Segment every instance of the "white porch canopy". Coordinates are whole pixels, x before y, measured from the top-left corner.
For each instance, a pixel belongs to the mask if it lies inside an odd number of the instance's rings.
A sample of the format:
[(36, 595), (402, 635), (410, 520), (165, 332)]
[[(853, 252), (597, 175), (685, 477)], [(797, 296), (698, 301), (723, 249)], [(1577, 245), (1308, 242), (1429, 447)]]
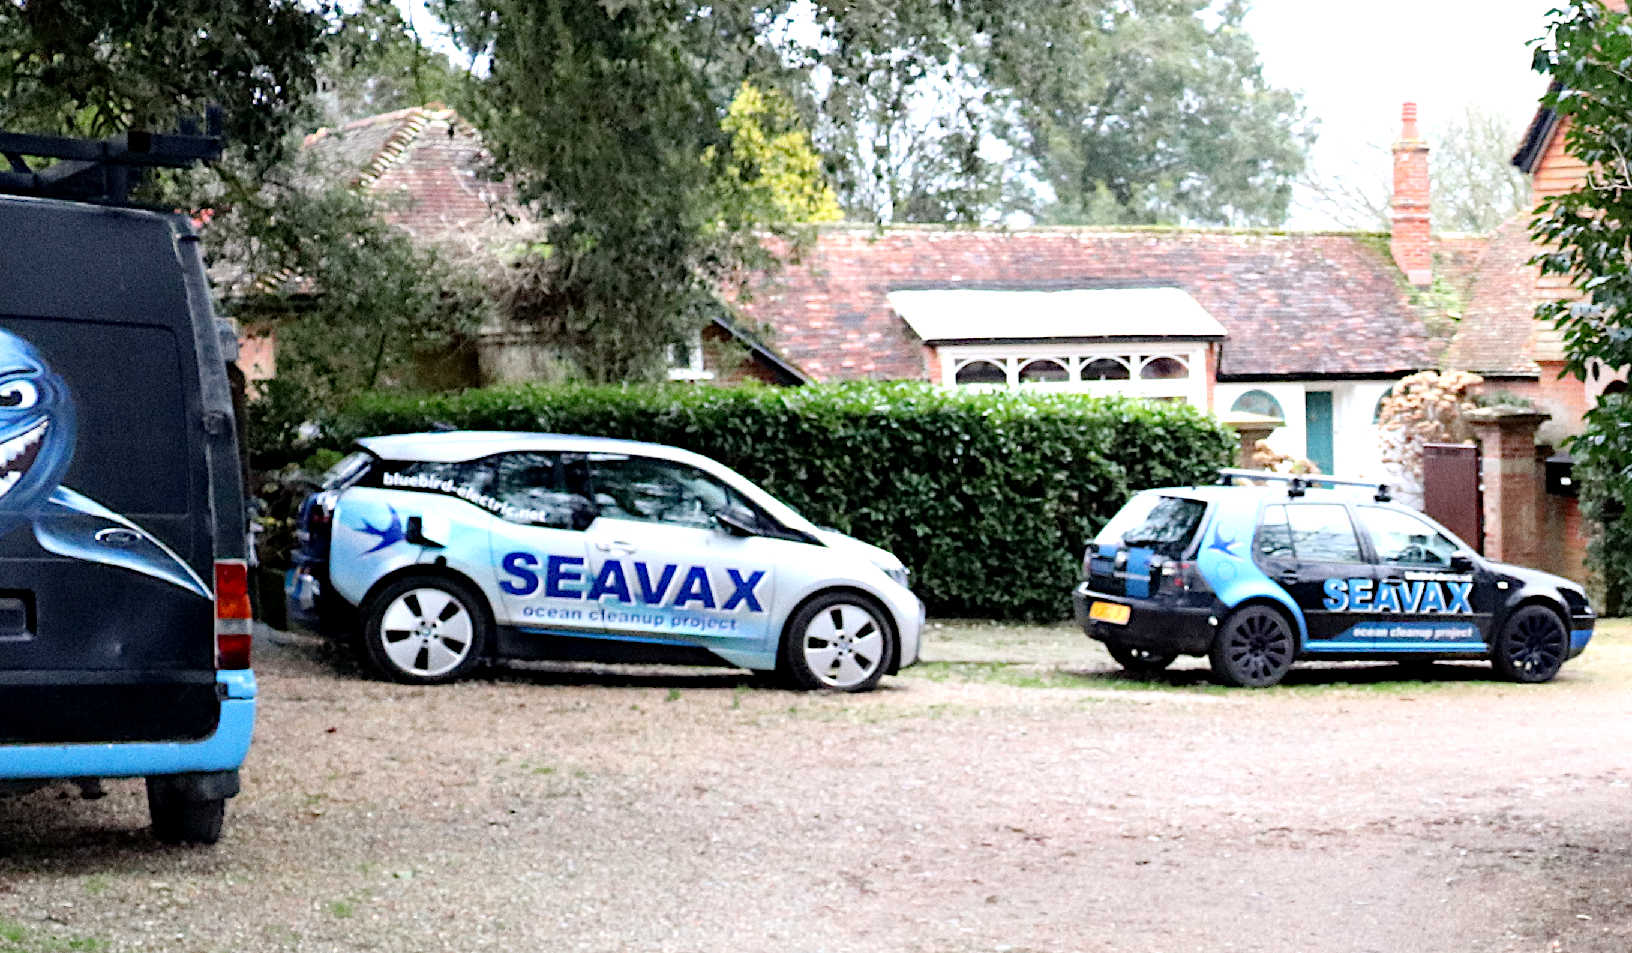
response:
[(1167, 338), (1222, 339), (1227, 335), (1223, 326), (1185, 290), (1167, 287), (1042, 290), (941, 289), (892, 291), (887, 295), (889, 304), (924, 342), (1058, 340), (1124, 338), (1153, 339)]

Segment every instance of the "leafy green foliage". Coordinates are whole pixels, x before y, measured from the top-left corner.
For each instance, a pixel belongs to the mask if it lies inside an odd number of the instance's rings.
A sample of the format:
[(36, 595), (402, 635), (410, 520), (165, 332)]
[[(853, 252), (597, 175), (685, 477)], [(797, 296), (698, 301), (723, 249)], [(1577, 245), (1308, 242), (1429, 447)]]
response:
[(453, 103), (461, 97), (470, 76), (455, 66), (444, 54), (430, 48), (391, 0), (365, 0), (353, 11), (343, 17), (320, 67), (324, 90), (319, 95), (327, 124), (333, 125), (390, 111), (433, 103)]
[[(818, 3), (822, 42), (789, 55), (821, 66), (833, 79), (814, 97), (820, 139), (838, 171), (842, 200), (851, 216), (881, 221), (980, 221), (1021, 209), (1061, 223), (1170, 223), (1277, 224), (1285, 218), (1292, 182), (1301, 171), (1310, 134), (1293, 93), (1272, 87), (1262, 77), (1252, 40), (1242, 27), (1246, 3), (1208, 0), (972, 0), (962, 3)], [(1045, 184), (1040, 195), (1027, 187), (1030, 178)]]
[[(371, 395), (329, 421), (323, 445), (337, 448), (362, 435), (423, 430), (437, 423), (459, 428), (566, 432), (637, 439), (682, 446), (710, 456), (737, 470), (815, 521), (893, 550), (914, 570), (916, 589), (936, 614), (1055, 620), (1067, 613), (1069, 591), (1079, 574), (1082, 547), (1134, 489), (1206, 479), (1232, 458), (1233, 438), (1216, 423), (1188, 406), (1063, 395), (952, 392), (917, 384), (845, 384), (786, 389), (744, 388), (525, 386), (421, 397)], [(261, 445), (258, 466), (276, 466), (310, 449)]]
[(435, 249), (415, 242), (406, 232), (386, 222), (381, 205), (371, 196), (308, 168), (303, 174), (265, 179), (260, 194), (223, 209), (209, 227), (209, 249), (218, 274), (232, 274), (238, 280), (217, 285), (235, 316), (248, 326), (268, 325), (276, 327), (278, 375), (259, 400), (260, 423), (296, 428), (316, 407), (339, 406), (362, 390), (427, 385), (425, 363), (457, 359), (456, 349), (479, 326), (488, 305), (482, 291), (449, 266)]
[(535, 324), (590, 379), (608, 381), (661, 377), (667, 347), (684, 342), (724, 308), (719, 296), (749, 270), (772, 262), (757, 229), (768, 224), (762, 205), (743, 195), (742, 165), (721, 119), (743, 76), (740, 70), (728, 85), (716, 68), (719, 63), (745, 64), (753, 55), (755, 32), (749, 10), (730, 4), (716, 10), (678, 3), (584, 3), (573, 0), (483, 0), (478, 4), (491, 68), (462, 106), (484, 136), (498, 169), (545, 223), (544, 249), (516, 266), (543, 274), (543, 280), (519, 282), (537, 294), (507, 296), (512, 316)]
[[(1632, 245), (1632, 99), (1632, 18), (1590, 0), (1555, 12), (1547, 42), (1537, 47), (1534, 67), (1556, 81), (1542, 101), (1568, 124), (1564, 148), (1588, 167), (1587, 181), (1575, 191), (1546, 199), (1532, 226), (1532, 239), (1551, 248), (1537, 259), (1543, 274), (1567, 277), (1576, 295), (1537, 307), (1537, 319), (1555, 323), (1564, 337), (1567, 372), (1584, 378), (1593, 360), (1614, 368), (1632, 367), (1632, 269), (1626, 252)], [(1619, 613), (1622, 593), (1632, 590), (1632, 522), (1627, 515), (1632, 497), (1632, 405), (1623, 394), (1604, 397), (1586, 416), (1586, 430), (1574, 443), (1584, 511), (1600, 530), (1589, 549), (1589, 561), (1606, 587), (1609, 613)]]
[(161, 3), (109, 2), (102, 0), (3, 0), (0, 4), (0, 129), (99, 137), (131, 129), (170, 130), (184, 117), (201, 115), (210, 104), (223, 107), (226, 135), (244, 154), (264, 164), (279, 157), (287, 132), (295, 125), (305, 98), (316, 88), (316, 64), (329, 28), (321, 9), (297, 0), (167, 0)]
[(1262, 76), (1254, 46), (1242, 23), (1248, 6), (1240, 0), (1141, 0), (1135, 3), (1077, 0), (1025, 4), (1018, 15), (1010, 4), (1002, 4), (991, 30), (986, 72), (993, 86), (1008, 91), (1020, 116), (1016, 145), (1033, 160), (1055, 197), (1039, 211), (1045, 220), (1064, 223), (1215, 223), (1237, 225), (1275, 225), (1285, 219), (1293, 182), (1301, 171), (1311, 135), (1293, 93), (1270, 86)]

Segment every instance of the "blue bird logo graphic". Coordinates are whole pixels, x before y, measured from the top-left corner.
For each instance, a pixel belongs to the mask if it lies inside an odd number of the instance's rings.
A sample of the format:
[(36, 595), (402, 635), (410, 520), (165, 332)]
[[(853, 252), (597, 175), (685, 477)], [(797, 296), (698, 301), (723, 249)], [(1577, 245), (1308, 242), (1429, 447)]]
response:
[(357, 529), (367, 534), (379, 537), (379, 542), (370, 549), (365, 551), (364, 555), (373, 553), (384, 549), (398, 542), (405, 541), (406, 537), (400, 517), (393, 507), (387, 506), (391, 518), (389, 524), (382, 528), (375, 527), (365, 519)]
[(1239, 540), (1234, 538), (1227, 539), (1223, 537), (1221, 529), (1215, 530), (1214, 539), (1209, 545), (1209, 549), (1217, 550), (1232, 558), (1238, 558), (1238, 554), (1233, 549), (1239, 545)]

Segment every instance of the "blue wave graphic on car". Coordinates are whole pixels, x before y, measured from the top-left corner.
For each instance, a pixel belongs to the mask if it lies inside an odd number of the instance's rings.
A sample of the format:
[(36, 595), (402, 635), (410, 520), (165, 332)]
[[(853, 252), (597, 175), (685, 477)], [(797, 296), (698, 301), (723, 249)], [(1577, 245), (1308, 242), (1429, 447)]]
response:
[(74, 559), (122, 568), (168, 582), (207, 599), (211, 593), (192, 568), (165, 544), (123, 516), (60, 483), (73, 458), (77, 434), (77, 418), (69, 387), (27, 340), (0, 329), (0, 537), (26, 523), (31, 525), (38, 543), (49, 552)]

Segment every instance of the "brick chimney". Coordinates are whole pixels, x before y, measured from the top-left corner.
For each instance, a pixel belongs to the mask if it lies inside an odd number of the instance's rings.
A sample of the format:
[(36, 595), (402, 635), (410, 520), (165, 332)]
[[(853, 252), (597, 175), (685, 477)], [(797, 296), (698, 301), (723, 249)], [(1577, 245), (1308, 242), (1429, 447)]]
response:
[(1391, 234), (1390, 249), (1397, 265), (1412, 285), (1424, 288), (1432, 283), (1432, 262), (1430, 238), (1428, 146), (1417, 130), (1417, 104), (1408, 102), (1402, 106), (1402, 133), (1393, 146), (1393, 194), (1391, 202)]

